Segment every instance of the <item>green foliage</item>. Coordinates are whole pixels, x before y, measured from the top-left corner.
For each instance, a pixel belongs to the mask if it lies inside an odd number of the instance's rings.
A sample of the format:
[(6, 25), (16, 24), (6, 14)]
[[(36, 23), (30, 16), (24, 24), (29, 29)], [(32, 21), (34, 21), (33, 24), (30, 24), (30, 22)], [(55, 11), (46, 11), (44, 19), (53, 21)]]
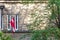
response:
[(51, 16), (50, 17), (51, 21), (54, 20), (55, 20), (54, 23), (56, 26), (60, 28), (60, 0), (49, 0), (49, 4), (48, 5), (51, 11)]
[(49, 1), (49, 5), (54, 5), (54, 4), (58, 6), (60, 6), (60, 0), (47, 0)]
[(32, 34), (31, 40), (60, 40), (60, 29), (53, 27), (49, 28), (51, 27), (47, 28), (44, 30), (39, 30), (33, 31), (33, 36)]
[(0, 33), (0, 40), (12, 40), (12, 38), (8, 35), (6, 35), (1, 32)]

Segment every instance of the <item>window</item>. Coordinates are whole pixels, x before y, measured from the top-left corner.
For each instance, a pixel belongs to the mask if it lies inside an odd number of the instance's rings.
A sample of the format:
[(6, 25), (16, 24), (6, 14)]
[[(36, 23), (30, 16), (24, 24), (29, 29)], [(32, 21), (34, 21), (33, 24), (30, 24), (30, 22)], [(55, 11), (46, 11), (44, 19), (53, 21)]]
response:
[(7, 16), (6, 15), (2, 15), (1, 18), (1, 28), (2, 30), (6, 30), (7, 26)]
[(15, 20), (16, 31), (17, 29), (18, 31), (18, 15), (16, 15)]
[(9, 15), (7, 15), (7, 23), (8, 27), (7, 25), (7, 30), (11, 30), (11, 26), (9, 22), (10, 22), (11, 18), (11, 16)]
[(5, 30), (5, 29), (9, 31), (13, 30), (12, 29), (10, 23), (10, 22), (13, 16), (15, 20), (15, 27), (17, 32), (18, 28), (18, 15), (2, 15), (2, 20), (1, 24), (2, 22), (1, 29)]

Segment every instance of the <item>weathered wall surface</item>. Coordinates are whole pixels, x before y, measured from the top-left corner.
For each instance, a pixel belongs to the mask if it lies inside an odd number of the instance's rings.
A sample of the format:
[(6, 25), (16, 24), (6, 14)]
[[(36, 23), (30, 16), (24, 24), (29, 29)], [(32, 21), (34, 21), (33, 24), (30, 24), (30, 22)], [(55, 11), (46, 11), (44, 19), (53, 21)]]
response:
[[(29, 20), (34, 20), (32, 19), (30, 14), (33, 13), (35, 13), (40, 16), (40, 19), (43, 20), (40, 24), (41, 25), (37, 28), (45, 29), (43, 28), (47, 25), (48, 21), (48, 18), (49, 14), (50, 14), (48, 10), (46, 10), (46, 8), (47, 4), (45, 3), (35, 3), (23, 4), (18, 3), (16, 4), (5, 4), (4, 3), (5, 7), (3, 14), (19, 14), (19, 29), (23, 28), (21, 29), (23, 30), (27, 30), (27, 27), (24, 27), (28, 24), (32, 22)], [(5, 20), (6, 20), (6, 19), (5, 18)]]
[[(31, 21), (30, 20), (34, 20), (31, 18), (31, 15), (30, 15), (31, 13), (36, 13), (38, 15), (39, 15), (41, 20), (43, 21), (40, 23), (40, 26), (38, 27), (37, 28), (35, 27), (35, 29), (45, 29), (46, 26), (47, 26), (48, 23), (48, 17), (50, 14), (48, 10), (45, 10), (47, 5), (46, 3), (29, 3), (29, 4), (21, 4), (21, 3), (16, 3), (16, 4), (7, 4), (7, 3), (5, 3), (3, 5), (5, 5), (5, 9), (3, 10), (3, 14), (7, 15), (6, 14), (19, 14), (19, 28), (18, 28), (20, 30), (22, 29), (22, 30), (28, 30), (26, 26), (27, 24), (31, 23)], [(21, 35), (20, 34), (17, 34), (14, 36), (14, 38), (18, 38), (19, 39), (20, 36), (22, 36), (22, 34)], [(6, 24), (6, 21), (7, 21), (6, 18), (4, 19), (5, 23), (4, 24), (5, 24), (5, 27), (7, 24)], [(16, 40), (18, 40), (16, 39)], [(5, 17), (5, 16), (4, 17)], [(13, 36), (13, 35), (12, 35)], [(19, 36), (20, 35), (20, 36)], [(15, 36), (16, 36), (16, 37)], [(23, 39), (22, 39), (23, 40)], [(25, 40), (25, 39), (24, 40)], [(26, 40), (27, 40), (27, 39)]]
[[(27, 1), (27, 0), (0, 0), (0, 1)], [(32, 0), (32, 1), (40, 1), (40, 0)], [(46, 0), (41, 0), (41, 1), (46, 1)], [(31, 0), (30, 1), (31, 1)]]

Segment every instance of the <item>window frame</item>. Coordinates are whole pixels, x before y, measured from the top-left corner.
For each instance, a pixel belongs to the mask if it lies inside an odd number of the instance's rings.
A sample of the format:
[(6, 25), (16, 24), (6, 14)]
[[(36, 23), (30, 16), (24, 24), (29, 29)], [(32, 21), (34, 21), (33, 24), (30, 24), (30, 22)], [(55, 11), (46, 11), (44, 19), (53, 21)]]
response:
[[(7, 17), (7, 23), (6, 21), (7, 25), (6, 31), (7, 29), (7, 31), (11, 31), (12, 29), (10, 24), (9, 24), (11, 20), (12, 16), (12, 14), (8, 14), (3, 14), (1, 18), (1, 29), (4, 30), (3, 27), (3, 15), (6, 15)], [(14, 16), (15, 22), (15, 26), (17, 32), (18, 29), (18, 19), (19, 21), (18, 15), (14, 14), (16, 15), (13, 14), (15, 17)], [(16, 25), (16, 23), (17, 23), (17, 24)]]
[(16, 15), (15, 18), (15, 26), (17, 32), (18, 29), (18, 15)]
[[(11, 25), (9, 25), (9, 21), (11, 20), (11, 16), (9, 15), (7, 15), (7, 26), (8, 24), (7, 29), (9, 32), (11, 30)], [(9, 26), (10, 28), (8, 28)]]

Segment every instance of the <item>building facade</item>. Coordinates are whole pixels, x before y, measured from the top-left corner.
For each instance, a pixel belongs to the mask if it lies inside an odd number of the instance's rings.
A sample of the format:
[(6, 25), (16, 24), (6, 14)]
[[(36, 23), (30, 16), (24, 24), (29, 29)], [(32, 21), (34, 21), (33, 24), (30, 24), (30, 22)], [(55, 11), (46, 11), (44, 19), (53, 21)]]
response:
[[(7, 35), (8, 33), (11, 34), (11, 35), (13, 38), (16, 38), (16, 40), (18, 39), (19, 40), (22, 35), (28, 35), (24, 39), (21, 40), (29, 40), (31, 35), (28, 33), (29, 32), (29, 28), (27, 27), (27, 25), (33, 22), (33, 18), (31, 17), (31, 15), (30, 15), (31, 13), (33, 14), (33, 13), (40, 17), (40, 20), (42, 20), (40, 24), (38, 27), (35, 27), (33, 29), (36, 30), (38, 29), (41, 30), (41, 29), (45, 29), (46, 26), (47, 26), (49, 20), (48, 20), (48, 17), (50, 15), (50, 12), (48, 10), (45, 10), (47, 5), (47, 2), (46, 1), (40, 2), (39, 1), (35, 1), (33, 3), (28, 3), (27, 4), (25, 2), (21, 2), (21, 1), (2, 1), (0, 2), (1, 6), (3, 5), (4, 6), (4, 8), (1, 8), (1, 11), (0, 11), (0, 27), (2, 31), (5, 32)], [(12, 35), (12, 29), (10, 23), (9, 23), (13, 16), (15, 20), (15, 27), (16, 27), (16, 30), (14, 35)], [(2, 10), (2, 9), (4, 9)], [(29, 35), (29, 36), (28, 36)]]

